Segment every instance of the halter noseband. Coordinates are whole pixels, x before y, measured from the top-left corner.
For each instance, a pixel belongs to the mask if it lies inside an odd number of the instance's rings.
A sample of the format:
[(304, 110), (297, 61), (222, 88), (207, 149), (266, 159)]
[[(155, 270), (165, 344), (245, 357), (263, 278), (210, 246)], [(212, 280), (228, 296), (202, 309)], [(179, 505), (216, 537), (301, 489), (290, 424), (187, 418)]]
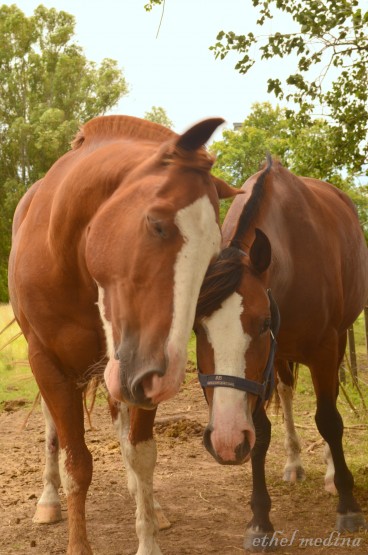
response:
[(277, 346), (276, 338), (280, 325), (280, 316), (278, 306), (271, 293), (270, 288), (267, 291), (270, 301), (271, 315), (271, 324), (270, 328), (271, 342), (269, 355), (263, 375), (262, 383), (257, 382), (249, 379), (236, 376), (220, 374), (215, 374), (209, 375), (198, 373), (199, 380), (206, 398), (205, 387), (225, 387), (232, 388), (256, 395), (259, 397), (256, 408), (256, 411), (260, 403), (269, 399), (274, 388), (274, 373), (273, 369), (274, 363), (274, 359)]

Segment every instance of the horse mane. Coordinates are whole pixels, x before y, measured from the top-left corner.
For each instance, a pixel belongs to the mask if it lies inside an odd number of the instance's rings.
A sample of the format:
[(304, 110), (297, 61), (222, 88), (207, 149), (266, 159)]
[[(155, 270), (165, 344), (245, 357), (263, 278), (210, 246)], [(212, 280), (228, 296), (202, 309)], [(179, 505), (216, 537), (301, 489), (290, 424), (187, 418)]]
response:
[[(159, 124), (131, 116), (101, 116), (93, 119), (86, 123), (78, 132), (71, 144), (73, 150), (77, 150), (84, 145), (97, 144), (115, 139), (131, 139), (139, 141), (152, 141), (161, 144), (178, 137), (177, 133)], [(210, 155), (204, 147), (202, 147), (195, 151), (187, 150), (173, 144), (165, 154), (164, 161), (169, 164), (173, 163), (184, 168), (190, 168), (201, 171), (209, 171), (214, 162), (214, 157)]]
[(266, 180), (272, 166), (272, 159), (269, 153), (267, 157), (266, 165), (253, 187), (251, 195), (245, 205), (238, 221), (235, 233), (230, 243), (230, 245), (221, 251), (216, 261), (209, 266), (201, 288), (197, 305), (196, 319), (200, 320), (207, 317), (220, 308), (223, 301), (236, 291), (240, 284), (242, 279), (245, 267), (243, 260), (244, 254), (241, 248), (240, 241), (244, 234), (249, 228), (259, 211), (263, 199)]
[(264, 195), (266, 179), (271, 169), (273, 161), (271, 155), (267, 152), (267, 157), (266, 166), (258, 177), (253, 189), (250, 197), (244, 206), (241, 214), (238, 220), (237, 226), (233, 237), (231, 240), (230, 245), (240, 249), (240, 243), (242, 238), (258, 214)]
[(100, 142), (107, 139), (133, 138), (139, 140), (148, 140), (160, 143), (164, 142), (178, 135), (171, 130), (159, 124), (130, 116), (124, 116), (114, 115), (112, 116), (103, 116), (97, 117), (89, 121), (81, 127), (71, 144), (73, 150), (79, 149), (83, 144), (87, 143)]
[(196, 319), (200, 320), (211, 315), (215, 311), (220, 308), (222, 302), (232, 294), (239, 287), (243, 275), (243, 271), (245, 267), (242, 261), (243, 255), (241, 251), (234, 247), (227, 247), (221, 251), (216, 261), (210, 265), (205, 276), (200, 292), (196, 312)]

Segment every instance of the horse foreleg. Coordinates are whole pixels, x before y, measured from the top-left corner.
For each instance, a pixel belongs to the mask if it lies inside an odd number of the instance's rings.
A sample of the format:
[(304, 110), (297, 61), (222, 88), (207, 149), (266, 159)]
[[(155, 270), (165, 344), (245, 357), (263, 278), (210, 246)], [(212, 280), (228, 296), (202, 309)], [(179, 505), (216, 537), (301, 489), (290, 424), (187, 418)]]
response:
[(58, 492), (61, 483), (59, 471), (59, 442), (54, 422), (43, 398), (41, 398), (41, 404), (45, 422), (45, 469), (43, 475), (43, 482), (44, 486), (43, 491), (37, 505), (35, 514), (33, 518), (33, 522), (38, 524), (59, 522), (62, 518), (60, 500)]
[(283, 480), (293, 483), (297, 481), (301, 481), (305, 479), (305, 472), (302, 465), (300, 457), (301, 448), (299, 438), (295, 428), (293, 412), (294, 378), (290, 365), (287, 361), (281, 360), (277, 360), (275, 365), (278, 380), (277, 387), (284, 418), (285, 438), (284, 444), (287, 456), (287, 460), (284, 469)]
[(87, 539), (85, 516), (85, 504), (87, 492), (92, 476), (92, 458), (84, 442), (84, 421), (82, 393), (75, 383), (65, 377), (65, 372), (56, 365), (54, 359), (43, 352), (42, 346), (33, 338), (29, 338), (29, 359), (43, 398), (49, 410), (56, 427), (59, 443), (59, 465), (61, 481), (67, 498), (69, 532), (68, 555), (93, 555)]
[(265, 474), (265, 460), (271, 437), (271, 424), (267, 416), (263, 407), (260, 407), (253, 418), (256, 434), (256, 441), (251, 453), (252, 477), (253, 485), (251, 499), (251, 508), (254, 516), (247, 526), (244, 542), (244, 548), (249, 551), (258, 552), (269, 551), (273, 548), (271, 541), (274, 529), (269, 517), (271, 506), (271, 500), (267, 490)]
[(156, 411), (149, 411), (130, 407), (129, 409), (122, 403), (116, 403), (114, 407), (110, 400), (110, 407), (114, 425), (120, 441), (122, 453), (126, 468), (128, 481), (128, 488), (131, 494), (135, 499), (137, 508), (136, 515), (136, 531), (139, 543), (137, 555), (163, 555), (156, 541), (158, 526), (155, 510), (161, 510), (159, 504), (153, 498), (153, 474), (156, 461), (156, 446), (153, 436), (153, 424)]
[[(128, 439), (130, 425), (128, 411), (126, 405), (113, 401), (109, 396), (109, 403), (112, 420), (119, 440), (122, 452), (123, 458), (125, 461), (125, 457), (123, 449), (124, 442)], [(154, 510), (158, 525), (159, 530), (167, 529), (171, 527), (171, 524), (164, 513), (157, 499), (154, 496)]]

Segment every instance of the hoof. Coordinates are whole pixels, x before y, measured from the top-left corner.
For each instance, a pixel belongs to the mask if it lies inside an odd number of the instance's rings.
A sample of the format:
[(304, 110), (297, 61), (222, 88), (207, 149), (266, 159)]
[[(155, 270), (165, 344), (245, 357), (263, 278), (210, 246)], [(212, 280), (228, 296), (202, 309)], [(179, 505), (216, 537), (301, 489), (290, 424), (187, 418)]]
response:
[(336, 530), (340, 532), (348, 531), (349, 532), (355, 532), (361, 530), (367, 530), (368, 528), (367, 524), (364, 517), (362, 513), (357, 513), (349, 512), (345, 514), (338, 514), (336, 522)]
[(299, 481), (304, 481), (306, 477), (305, 472), (302, 466), (298, 466), (294, 467), (288, 467), (284, 469), (284, 471), (283, 480), (292, 483), (301, 482)]
[(159, 529), (159, 530), (163, 530), (167, 529), (171, 527), (171, 523), (170, 522), (166, 517), (162, 509), (160, 508), (155, 507), (155, 514), (157, 521)]
[(62, 520), (61, 506), (59, 505), (39, 503), (36, 508), (36, 511), (32, 521), (37, 524), (50, 524), (58, 522)]
[(249, 527), (246, 531), (243, 545), (245, 550), (256, 553), (269, 552), (276, 550), (276, 546), (274, 541), (272, 541), (274, 537), (274, 532), (264, 532), (250, 528)]

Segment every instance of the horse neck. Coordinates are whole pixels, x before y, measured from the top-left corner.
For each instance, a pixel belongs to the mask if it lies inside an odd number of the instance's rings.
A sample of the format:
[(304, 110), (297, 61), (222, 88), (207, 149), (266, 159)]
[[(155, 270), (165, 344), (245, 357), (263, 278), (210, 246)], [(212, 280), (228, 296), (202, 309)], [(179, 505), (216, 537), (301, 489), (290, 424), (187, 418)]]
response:
[[(272, 249), (272, 259), (270, 267), (261, 278), (267, 288), (277, 286), (278, 281), (284, 283), (282, 268), (287, 265), (288, 253), (284, 246), (289, 244), (288, 229), (284, 222), (287, 221), (289, 208), (287, 198), (288, 192), (287, 187), (279, 178), (280, 169), (272, 167), (264, 185), (260, 202), (249, 219), (249, 223), (243, 233), (237, 237), (236, 245), (248, 254), (255, 237), (255, 229), (259, 228), (266, 234), (270, 241)], [(253, 189), (257, 179), (258, 174), (250, 178), (243, 186), (244, 195), (240, 195), (234, 200), (222, 227), (223, 237), (223, 246), (228, 246), (234, 238), (239, 220), (244, 208), (250, 201)]]
[(152, 148), (139, 148), (135, 145), (128, 142), (111, 144), (95, 151), (86, 153), (81, 149), (71, 153), (67, 165), (61, 175), (55, 175), (56, 168), (52, 169), (45, 179), (53, 184), (54, 192), (51, 202), (51, 208), (48, 233), (48, 244), (55, 257), (64, 263), (73, 259), (73, 251), (77, 255), (79, 242), (88, 224), (102, 205), (113, 195), (118, 188), (122, 187), (133, 169), (151, 155)]

